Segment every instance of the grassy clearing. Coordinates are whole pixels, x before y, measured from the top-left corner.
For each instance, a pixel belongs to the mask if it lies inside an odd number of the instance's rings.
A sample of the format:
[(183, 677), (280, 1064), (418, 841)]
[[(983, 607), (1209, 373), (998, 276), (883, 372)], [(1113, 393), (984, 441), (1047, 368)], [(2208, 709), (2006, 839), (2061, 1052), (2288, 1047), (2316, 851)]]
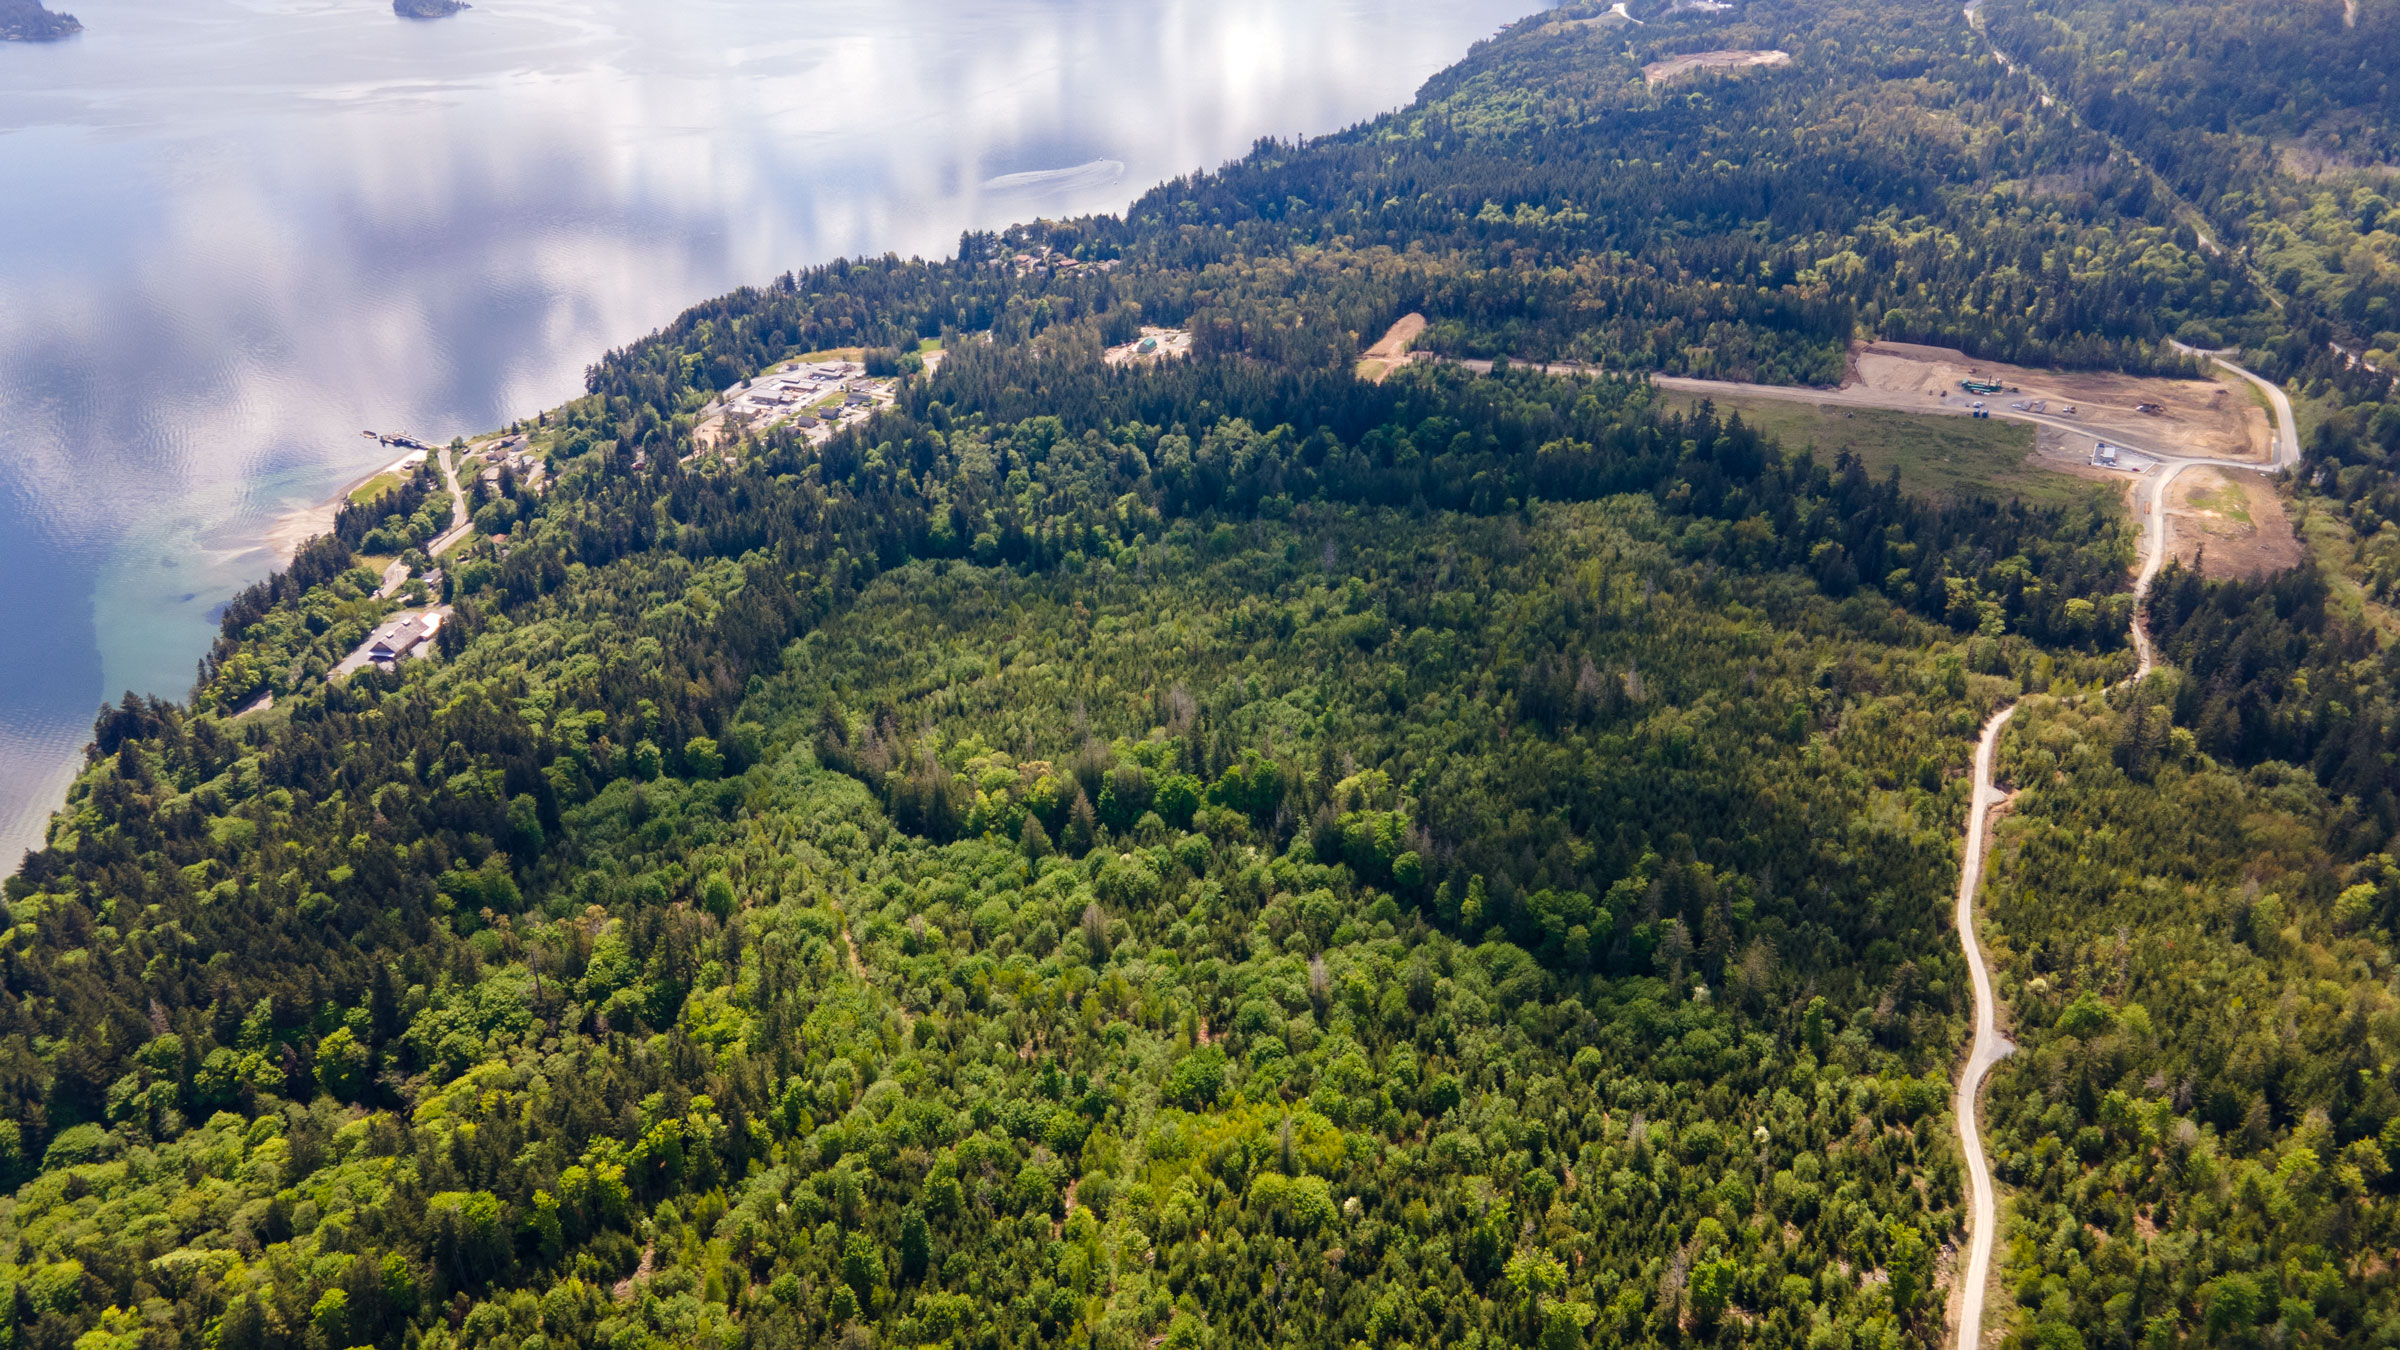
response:
[(810, 352), (787, 358), (783, 365), (788, 366), (833, 361), (863, 362), (866, 348), (861, 347), (844, 347)]
[(2191, 505), (2199, 509), (2214, 512), (2222, 517), (2248, 525), (2253, 524), (2247, 494), (2239, 484), (2227, 483), (2218, 488), (2194, 493), (2190, 499)]
[(397, 473), (383, 472), (360, 484), (349, 493), (349, 500), (355, 504), (366, 504), (401, 486), (404, 480)]
[[(2031, 504), (2052, 505), (2083, 501), (2095, 495), (2115, 496), (2106, 486), (2029, 462), (2036, 441), (2033, 427), (2018, 422), (1819, 405), (1770, 398), (1721, 396), (1713, 399), (1721, 415), (1739, 412), (1745, 422), (1772, 435), (1789, 449), (1813, 448), (1821, 461), (1829, 462), (1844, 449), (1857, 456), (1877, 479), (1897, 465), (1904, 488), (1917, 496), (2020, 498)], [(1671, 406), (1689, 408), (1698, 402), (1697, 396), (1678, 392), (1661, 395)]]

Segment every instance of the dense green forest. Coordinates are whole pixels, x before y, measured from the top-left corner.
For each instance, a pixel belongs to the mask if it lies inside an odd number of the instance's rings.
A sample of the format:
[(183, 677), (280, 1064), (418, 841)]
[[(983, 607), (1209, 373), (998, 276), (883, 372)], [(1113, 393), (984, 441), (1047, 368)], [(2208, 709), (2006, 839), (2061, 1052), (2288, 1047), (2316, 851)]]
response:
[[(2400, 915), (2400, 871), (2388, 852), (2389, 822), (2361, 819), (2361, 801), (2290, 761), (2251, 753), (2204, 711), (2198, 739), (2169, 715), (2211, 677), (2170, 669), (2113, 704), (2036, 699), (2008, 740), (2007, 774), (2021, 789), (2000, 833), (1988, 904), (2003, 990), (2021, 1049), (1997, 1069), (1988, 1092), (1996, 1175), (2013, 1189), (2000, 1278), (2020, 1312), (2021, 1333), (2031, 1346), (2216, 1343), (2385, 1344), (2400, 1330), (2387, 1257), (2400, 1240), (2390, 1172), (2400, 1153), (2400, 1106), (2390, 1070), (2400, 1035), (2391, 936)], [(2225, 743), (2222, 762), (2196, 742)]]
[[(38, 1171), (8, 1213), (28, 1342), (216, 1328), (217, 1343), (743, 1338), (804, 1343), (871, 1326), (904, 1343), (1162, 1335), (1188, 1342), (1679, 1336), (1681, 1326), (1914, 1338), (1938, 1329), (1931, 1254), (1955, 1229), (1956, 1154), (1940, 1110), (1965, 979), (1939, 921), (1966, 729), (2012, 676), (2096, 684), (2120, 666), (2111, 613), (2127, 553), (2116, 514), (1926, 504), (1713, 419), (1657, 416), (1639, 386), (1425, 369), (1333, 399), (1303, 380), (1202, 363), (1126, 376), (1114, 403), (1215, 409), (1209, 429), (959, 413), (921, 384), (878, 444), (766, 448), (741, 475), (623, 478), (587, 451), (535, 525), (544, 563), (516, 554), (450, 662), (406, 678), (371, 674), (258, 719), (132, 703), (108, 716), (56, 842), (10, 882), (14, 1167)], [(1896, 567), (1889, 591), (1987, 597), (1915, 611), (1856, 581), (1852, 559)], [(1282, 406), (1343, 410), (1356, 437), (1247, 420)], [(963, 391), (1022, 358), (967, 349), (952, 377)], [(1494, 485), (1436, 507), (1429, 482)]]
[[(2101, 4), (1995, 0), (1984, 9), (1996, 39), (2052, 80), (2093, 126), (2121, 140), (2197, 208), (2268, 284), (2334, 324), (2332, 336), (2382, 351), (2386, 368), (2400, 344), (2400, 211), (2393, 206), (2394, 175), (2400, 172), (2400, 93), (2390, 75), (2400, 64), (2400, 13), (2384, 3), (2314, 3), (2267, 8), (2154, 0)], [(2283, 335), (2264, 327), (2253, 338), (2267, 343)]]
[[(2131, 522), (2101, 493), (2064, 508), (1931, 497), (1623, 379), (1424, 365), (1359, 382), (1359, 348), (1412, 309), (1438, 352), (1829, 382), (1861, 335), (1945, 342), (2010, 360), (2181, 370), (2176, 334), (2266, 343), (2277, 296), (2236, 257), (2209, 251), (2113, 129), (2040, 95), (1946, 4), (1811, 8), (1755, 0), (1724, 10), (1539, 16), (1478, 49), (1397, 114), (1157, 188), (1125, 214), (967, 235), (955, 259), (845, 261), (711, 301), (590, 368), (587, 395), (526, 424), (548, 491), (502, 476), (471, 508), (514, 547), (455, 560), (439, 659), (324, 678), (392, 603), (359, 558), (421, 545), (447, 515), (430, 471), (359, 508), (231, 606), (190, 701), (111, 706), (50, 840), (6, 881), (0, 1035), (0, 1341), (41, 1350), (647, 1345), (1760, 1345), (1858, 1350), (1941, 1343), (1963, 1174), (1948, 1098), (1970, 994), (1949, 912), (1974, 729), (2003, 701), (2036, 694), (2006, 752), (2020, 806), (2002, 833), (1989, 916), (2020, 1055), (1992, 1086), (1995, 1165), (2014, 1196), (2002, 1268), (2020, 1344), (2390, 1343), (2395, 1175), (2393, 672), (2374, 627), (2312, 570), (2241, 586), (2163, 577), (2151, 618), (2172, 669), (2129, 687)], [(793, 353), (855, 344), (902, 379), (892, 408), (818, 446), (786, 430), (687, 460), (692, 416), (713, 392)], [(2328, 382), (2307, 475), (2315, 506), (2374, 536), (2400, 427), (2367, 371)], [(1793, 64), (1654, 87), (1642, 66), (1679, 52), (1785, 49)], [(1161, 321), (1195, 332), (1190, 361), (1111, 367), (1101, 349)], [(1034, 244), (1110, 268), (1016, 269), (1000, 255)], [(942, 335), (938, 372), (897, 354)]]

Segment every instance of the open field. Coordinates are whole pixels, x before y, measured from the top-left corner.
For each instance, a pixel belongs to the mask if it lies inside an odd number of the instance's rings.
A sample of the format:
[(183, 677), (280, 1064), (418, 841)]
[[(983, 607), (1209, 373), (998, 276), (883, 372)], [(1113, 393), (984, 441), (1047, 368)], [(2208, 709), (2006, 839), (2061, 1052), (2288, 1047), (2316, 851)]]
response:
[(2197, 565), (2204, 575), (2214, 578), (2257, 578), (2298, 564), (2302, 548), (2273, 485), (2247, 473), (2229, 473), (2197, 466), (2179, 474), (2172, 485), (2167, 506), (2169, 554), (2188, 568)]
[[(1978, 495), (2003, 499), (2017, 497), (2034, 504), (2058, 504), (2082, 500), (2111, 489), (2035, 456), (2035, 428), (2021, 423), (1805, 403), (1745, 395), (1712, 395), (1720, 414), (1739, 412), (1745, 422), (1775, 437), (1788, 449), (1813, 447), (1821, 463), (1846, 450), (1859, 458), (1872, 476), (1880, 478), (1893, 466), (1899, 467), (1903, 489), (1918, 495), (1953, 498)], [(1661, 396), (1666, 406), (1688, 408), (1699, 403), (1701, 395), (1678, 390)]]

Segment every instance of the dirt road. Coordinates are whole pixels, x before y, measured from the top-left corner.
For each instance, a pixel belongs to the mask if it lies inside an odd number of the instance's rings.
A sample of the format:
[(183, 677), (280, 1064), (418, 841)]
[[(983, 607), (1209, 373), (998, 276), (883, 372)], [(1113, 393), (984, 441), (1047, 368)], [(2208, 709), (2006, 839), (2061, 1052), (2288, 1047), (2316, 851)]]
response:
[(1996, 713), (1984, 726), (1976, 749), (1955, 922), (1970, 970), (1975, 1011), (1973, 1040), (1956, 1092), (1954, 1109), (1969, 1172), (1968, 1251), (1957, 1283), (1957, 1350), (1979, 1350), (1984, 1301), (1997, 1229), (1995, 1196), (1978, 1120), (1979, 1090), (1991, 1066), (2015, 1048), (1997, 1029), (1995, 992), (1977, 936), (1974, 902), (1984, 866), (1988, 823), (2005, 797), (1993, 785), (1998, 738), (2018, 707), (2013, 703)]
[(450, 447), (443, 447), (438, 452), (438, 461), (447, 482), (448, 490), (453, 502), (453, 514), (451, 528), (427, 545), (428, 558), (437, 558), (472, 533), (472, 522), (468, 512), (466, 498), (459, 481)]
[[(1997, 742), (2019, 705), (2011, 702), (1986, 723), (1977, 743), (1955, 918), (1962, 948), (1970, 968), (1975, 1008), (1973, 1040), (1957, 1087), (1954, 1109), (1969, 1172), (1970, 1205), (1968, 1249), (1957, 1286), (1956, 1350), (1981, 1350), (1985, 1296), (1998, 1227), (1996, 1201), (1979, 1124), (1979, 1092), (1991, 1067), (2015, 1048), (1997, 1028), (1996, 995), (1978, 938), (1974, 902), (1983, 875), (1990, 821), (2009, 795), (1995, 787)], [(2167, 553), (2166, 506), (2175, 477), (2205, 460), (2170, 460), (2135, 484), (2136, 513), (2143, 522), (2141, 567), (2134, 586), (2135, 610), (2130, 632), (2137, 652), (2137, 681), (2156, 666), (2155, 650), (2140, 609)]]

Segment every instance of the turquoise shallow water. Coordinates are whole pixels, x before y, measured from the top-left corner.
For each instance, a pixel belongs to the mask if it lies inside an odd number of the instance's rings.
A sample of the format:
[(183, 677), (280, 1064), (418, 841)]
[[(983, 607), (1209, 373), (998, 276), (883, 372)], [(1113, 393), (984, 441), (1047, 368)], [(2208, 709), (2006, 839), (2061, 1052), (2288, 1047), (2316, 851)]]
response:
[(962, 229), (1123, 206), (1149, 182), (1225, 161), (1265, 134), (1324, 133), (1406, 100), (1424, 78), (1540, 0), (810, 0), (491, 0), (432, 24), (397, 20), (380, 0), (68, 0), (87, 31), (64, 44), (0, 48), (0, 387), (0, 870), (11, 869), (65, 789), (98, 703), (127, 691), (184, 696), (223, 600), (278, 561), (269, 539), (378, 461), (363, 427), (440, 437), (485, 428), (575, 395), (585, 363), (709, 295), (838, 255), (949, 252)]

